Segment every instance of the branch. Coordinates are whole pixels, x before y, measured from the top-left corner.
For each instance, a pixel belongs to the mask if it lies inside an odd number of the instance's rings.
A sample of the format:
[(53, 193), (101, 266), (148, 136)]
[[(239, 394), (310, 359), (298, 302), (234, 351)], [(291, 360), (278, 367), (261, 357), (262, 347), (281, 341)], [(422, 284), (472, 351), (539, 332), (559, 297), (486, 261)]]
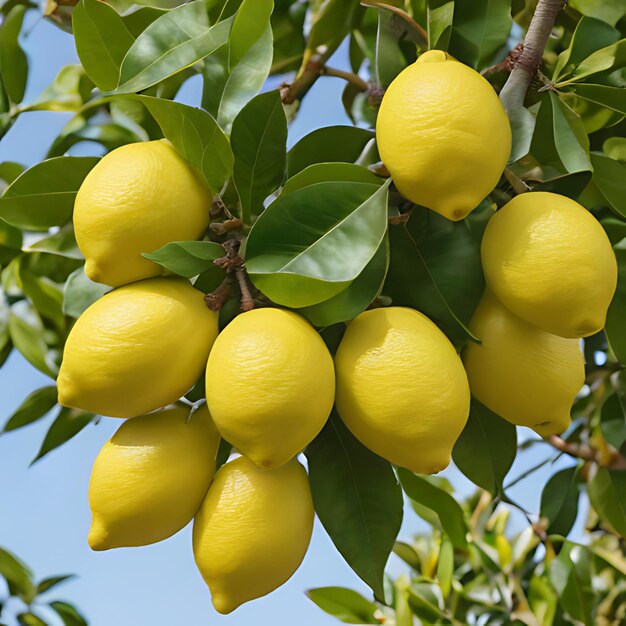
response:
[(292, 104), (297, 101), (302, 99), (319, 77), (326, 62), (330, 56), (330, 50), (320, 47), (308, 62), (304, 70), (296, 79), (293, 83), (283, 83), (280, 87), (281, 101), (286, 105)]
[(361, 0), (360, 4), (367, 7), (383, 9), (390, 11), (405, 21), (410, 28), (417, 33), (423, 45), (428, 45), (428, 32), (405, 11), (398, 7), (376, 0)]
[(369, 89), (369, 84), (355, 73), (333, 68), (327, 66), (322, 68), (321, 73), (322, 75), (340, 78), (354, 85), (360, 92), (367, 92)]
[(565, 5), (565, 0), (539, 0), (524, 40), (522, 52), (516, 60), (513, 69), (500, 93), (500, 98), (508, 114), (513, 110), (522, 108), (526, 93), (541, 64), (544, 49), (558, 14)]
[(626, 458), (621, 455), (617, 450), (611, 449), (608, 459), (598, 450), (586, 444), (575, 444), (567, 442), (557, 435), (552, 435), (544, 440), (555, 448), (575, 458), (596, 463), (609, 469), (622, 470), (626, 469)]

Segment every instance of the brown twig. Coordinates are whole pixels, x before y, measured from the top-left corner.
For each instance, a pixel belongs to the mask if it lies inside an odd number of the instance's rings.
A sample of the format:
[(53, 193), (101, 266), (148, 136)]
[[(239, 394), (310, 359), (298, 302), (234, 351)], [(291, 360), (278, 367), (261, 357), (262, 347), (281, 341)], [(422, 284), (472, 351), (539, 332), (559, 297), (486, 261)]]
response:
[(494, 65), (486, 68), (481, 71), (481, 75), (486, 76), (499, 71), (506, 71), (511, 72), (516, 62), (523, 50), (524, 44), (520, 42), (516, 47), (510, 50), (506, 58)]
[(383, 9), (390, 11), (402, 18), (410, 28), (418, 34), (424, 45), (428, 45), (428, 32), (405, 11), (398, 7), (394, 6), (375, 0), (361, 0), (360, 4), (367, 7)]
[(215, 260), (214, 264), (226, 270), (228, 276), (223, 283), (211, 294), (205, 295), (205, 301), (209, 308), (217, 307), (217, 310), (223, 305), (230, 295), (229, 275), (234, 275), (241, 293), (241, 310), (245, 312), (254, 308), (255, 304), (254, 298), (252, 294), (253, 288), (249, 281), (245, 268), (243, 259), (239, 254), (239, 250), (241, 242), (237, 237), (226, 241), (222, 245), (226, 253), (225, 256)]
[(323, 75), (340, 78), (354, 85), (358, 89), (363, 92), (367, 92), (371, 86), (366, 81), (356, 74), (351, 72), (346, 71), (325, 66), (321, 70), (321, 74)]
[(283, 83), (280, 87), (281, 101), (286, 105), (292, 104), (298, 100), (300, 101), (320, 76), (323, 68), (330, 55), (330, 50), (321, 47), (311, 58), (304, 69), (293, 83)]
[(205, 295), (204, 300), (207, 307), (213, 311), (219, 311), (229, 298), (231, 293), (230, 287), (228, 279), (224, 279), (217, 289), (210, 293)]
[(626, 470), (626, 458), (621, 455), (617, 450), (612, 449), (607, 459), (605, 454), (601, 454), (600, 451), (587, 444), (576, 444), (568, 442), (556, 435), (553, 435), (544, 439), (555, 448), (573, 457), (598, 464), (609, 469), (622, 470)]

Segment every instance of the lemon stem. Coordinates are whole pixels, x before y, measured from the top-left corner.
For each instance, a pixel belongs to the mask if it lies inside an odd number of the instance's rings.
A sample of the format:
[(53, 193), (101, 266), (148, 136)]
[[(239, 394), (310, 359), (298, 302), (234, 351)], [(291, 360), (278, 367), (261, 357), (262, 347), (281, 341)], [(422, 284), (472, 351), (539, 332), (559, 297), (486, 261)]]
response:
[(355, 73), (345, 71), (325, 66), (321, 71), (323, 75), (340, 78), (352, 84), (362, 92), (366, 92), (370, 89), (368, 83)]

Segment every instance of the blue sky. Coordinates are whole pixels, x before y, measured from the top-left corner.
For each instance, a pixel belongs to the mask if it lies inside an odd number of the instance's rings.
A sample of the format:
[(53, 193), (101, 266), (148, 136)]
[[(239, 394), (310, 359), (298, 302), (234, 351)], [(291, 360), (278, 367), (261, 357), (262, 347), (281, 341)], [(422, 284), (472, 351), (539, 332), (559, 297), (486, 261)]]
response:
[[(94, 553), (88, 548), (86, 540), (90, 520), (87, 491), (90, 469), (100, 448), (120, 424), (119, 420), (105, 418), (96, 426), (89, 426), (74, 440), (32, 467), (28, 467), (53, 417), (48, 418), (24, 430), (0, 437), (0, 545), (9, 548), (32, 566), (38, 578), (61, 573), (76, 573), (78, 578), (50, 594), (50, 599), (63, 598), (75, 602), (94, 626), (177, 626), (181, 624), (239, 626), (323, 626), (339, 623), (318, 610), (303, 594), (307, 588), (332, 585), (350, 586), (367, 594), (366, 588), (346, 565), (319, 524), (315, 528), (313, 540), (303, 566), (287, 584), (269, 596), (243, 606), (230, 616), (220, 616), (213, 610), (207, 590), (193, 563), (190, 526), (172, 538), (153, 546)], [(30, 20), (31, 34), (23, 42), (32, 64), (26, 100), (34, 99), (63, 65), (78, 62), (71, 37), (43, 20)], [(23, 115), (0, 144), (0, 161), (11, 160), (30, 165), (42, 159), (51, 141), (71, 116), (67, 114), (37, 112)], [(290, 129), (290, 144), (317, 126), (350, 123), (339, 105), (343, 81), (324, 76), (307, 96), (298, 117)], [(0, 371), (0, 425), (30, 391), (51, 382), (15, 353)], [(532, 511), (538, 508), (540, 489), (548, 475), (543, 471), (510, 492)], [(521, 461), (517, 461), (511, 476), (548, 455), (545, 446), (538, 446)], [(423, 527), (408, 506), (400, 536), (405, 539)], [(194, 79), (184, 88), (182, 100), (197, 105), (201, 83)], [(466, 495), (472, 486), (452, 468), (445, 473)], [(345, 65), (345, 53), (342, 49), (332, 63), (337, 66)], [(390, 571), (395, 574), (403, 569), (392, 556)], [(81, 153), (97, 152), (97, 146), (82, 146)], [(520, 529), (521, 520), (516, 516), (515, 526)]]

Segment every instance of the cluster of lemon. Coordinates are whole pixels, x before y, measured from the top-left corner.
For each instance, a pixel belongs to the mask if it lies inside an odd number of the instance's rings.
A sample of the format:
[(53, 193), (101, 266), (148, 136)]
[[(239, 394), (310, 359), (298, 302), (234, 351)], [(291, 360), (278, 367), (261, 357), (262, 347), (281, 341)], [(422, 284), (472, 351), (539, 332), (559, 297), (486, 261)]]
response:
[[(462, 362), (453, 345), (432, 321), (417, 311), (401, 307), (376, 308), (360, 314), (348, 326), (333, 360), (316, 329), (294, 312), (266, 307), (238, 315), (219, 335), (216, 314), (205, 307), (202, 294), (184, 279), (160, 277), (160, 267), (140, 256), (174, 240), (196, 239), (206, 230), (211, 193), (165, 141), (124, 146), (104, 157), (85, 180), (77, 196), (74, 219), (77, 241), (86, 258), (87, 275), (117, 288), (90, 306), (77, 321), (68, 338), (58, 381), (60, 403), (109, 416), (128, 418), (102, 450), (95, 463), (89, 489), (93, 520), (88, 542), (96, 550), (149, 544), (170, 537), (194, 518), (193, 551), (217, 610), (225, 613), (280, 586), (298, 569), (310, 542), (314, 512), (307, 474), (295, 458), (323, 428), (334, 403), (344, 423), (363, 444), (393, 463), (420, 473), (437, 473), (449, 464), (451, 451), (469, 416), (470, 390), (485, 404), (513, 423), (530, 425), (542, 434), (562, 430), (569, 419), (569, 407), (582, 382), (582, 358), (576, 339), (600, 329), (615, 286), (615, 258), (600, 225), (580, 205), (554, 194), (528, 193), (514, 200), (491, 219), (481, 250), (489, 289), (470, 324), (482, 343), (468, 346)], [(383, 100), (377, 130), (381, 154), (402, 194), (453, 219), (461, 219), (492, 189), (506, 164), (511, 141), (507, 117), (490, 85), (474, 71), (433, 50), (394, 80)], [(194, 411), (178, 401), (205, 371), (206, 404)], [(221, 435), (242, 455), (214, 470)], [(458, 113), (441, 115), (442, 102), (458, 101)]]

